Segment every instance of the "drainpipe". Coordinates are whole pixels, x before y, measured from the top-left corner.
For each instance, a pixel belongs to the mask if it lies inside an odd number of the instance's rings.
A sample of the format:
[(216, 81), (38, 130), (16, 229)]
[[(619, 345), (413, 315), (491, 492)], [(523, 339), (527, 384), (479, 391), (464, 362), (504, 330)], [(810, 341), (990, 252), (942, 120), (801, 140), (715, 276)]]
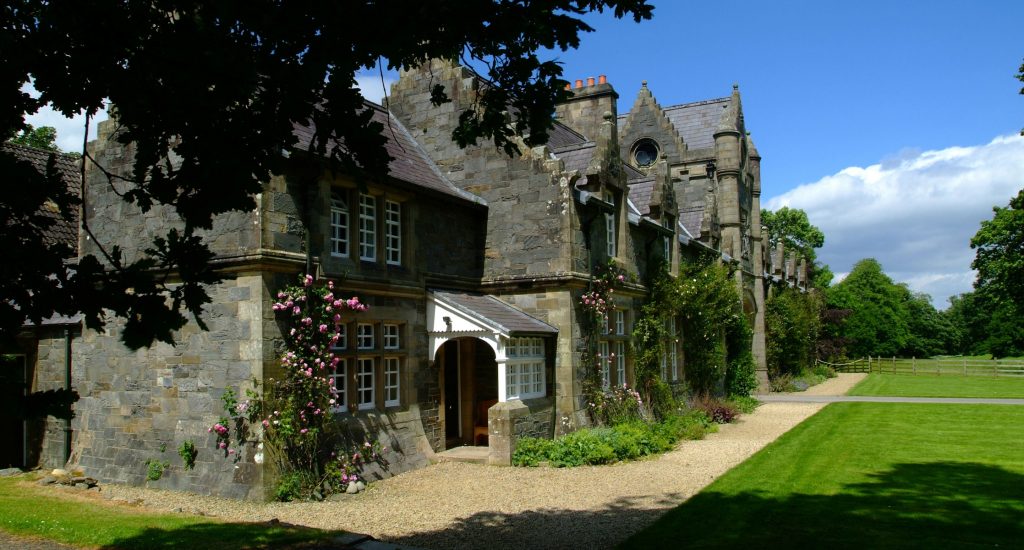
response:
[[(64, 388), (69, 391), (71, 390), (72, 370), (72, 334), (70, 328), (65, 328), (65, 365)], [(71, 418), (64, 419), (64, 462), (66, 465), (70, 458), (72, 443), (72, 437)]]

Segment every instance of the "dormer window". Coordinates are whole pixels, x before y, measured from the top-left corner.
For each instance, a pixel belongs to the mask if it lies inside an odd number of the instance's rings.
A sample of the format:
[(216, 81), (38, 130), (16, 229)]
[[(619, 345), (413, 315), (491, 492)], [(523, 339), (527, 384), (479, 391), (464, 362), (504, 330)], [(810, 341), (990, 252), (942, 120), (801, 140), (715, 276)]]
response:
[(645, 138), (636, 142), (633, 147), (632, 156), (634, 163), (637, 167), (644, 168), (650, 167), (657, 161), (659, 154), (659, 146), (653, 139)]

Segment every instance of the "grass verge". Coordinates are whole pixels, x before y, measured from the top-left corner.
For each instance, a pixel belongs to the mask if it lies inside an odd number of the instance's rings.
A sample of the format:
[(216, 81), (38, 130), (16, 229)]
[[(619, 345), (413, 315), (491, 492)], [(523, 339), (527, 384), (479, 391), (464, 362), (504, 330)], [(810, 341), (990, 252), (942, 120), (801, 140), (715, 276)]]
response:
[(1024, 398), (1024, 378), (994, 377), (989, 378), (972, 376), (945, 375), (939, 376), (924, 374), (915, 375), (899, 374), (871, 373), (868, 377), (849, 391), (847, 395), (864, 396), (927, 397), (1001, 398)]
[(298, 527), (260, 523), (227, 523), (208, 518), (183, 514), (165, 514), (133, 509), (99, 501), (67, 488), (68, 494), (59, 496), (53, 494), (64, 489), (37, 486), (25, 480), (27, 475), (10, 478), (0, 478), (0, 530), (17, 535), (43, 538), (77, 546), (126, 549), (188, 548), (197, 549), (285, 548), (302, 543), (329, 540), (341, 533)]
[(1014, 547), (1024, 538), (1024, 406), (836, 403), (822, 410), (624, 543), (625, 548), (675, 547), (698, 548), (937, 548)]

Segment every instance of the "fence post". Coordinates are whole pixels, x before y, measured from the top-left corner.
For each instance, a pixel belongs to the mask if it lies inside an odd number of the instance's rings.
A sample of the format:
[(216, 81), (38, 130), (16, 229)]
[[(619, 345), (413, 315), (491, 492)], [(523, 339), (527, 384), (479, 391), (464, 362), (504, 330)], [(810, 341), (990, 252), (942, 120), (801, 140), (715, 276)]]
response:
[(916, 375), (916, 356), (912, 356), (912, 370), (914, 375)]
[(895, 374), (896, 372), (896, 359), (894, 355), (892, 358), (892, 373)]
[(966, 357), (963, 357), (963, 373), (965, 377), (967, 374), (967, 362)]

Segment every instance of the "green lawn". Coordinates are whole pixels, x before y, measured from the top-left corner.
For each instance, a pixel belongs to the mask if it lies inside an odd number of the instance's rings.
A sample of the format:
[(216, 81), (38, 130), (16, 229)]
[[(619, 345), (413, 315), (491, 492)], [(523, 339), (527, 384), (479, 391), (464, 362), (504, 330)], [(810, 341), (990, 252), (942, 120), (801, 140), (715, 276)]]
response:
[(918, 375), (873, 373), (848, 392), (849, 395), (866, 396), (931, 397), (1007, 398), (1024, 398), (1024, 378), (959, 376), (947, 375), (938, 376), (927, 374)]
[(25, 475), (14, 478), (0, 478), (0, 530), (19, 535), (44, 538), (78, 546), (125, 549), (187, 548), (191, 549), (280, 548), (307, 541), (327, 540), (339, 534), (311, 529), (263, 524), (219, 522), (213, 519), (183, 514), (159, 514), (80, 499), (60, 498), (52, 495), (62, 489), (38, 487), (23, 481)]
[(1024, 406), (984, 405), (839, 403), (830, 405), (740, 465), (622, 545), (627, 548), (803, 548), (931, 548), (1020, 547), (1024, 538)]

